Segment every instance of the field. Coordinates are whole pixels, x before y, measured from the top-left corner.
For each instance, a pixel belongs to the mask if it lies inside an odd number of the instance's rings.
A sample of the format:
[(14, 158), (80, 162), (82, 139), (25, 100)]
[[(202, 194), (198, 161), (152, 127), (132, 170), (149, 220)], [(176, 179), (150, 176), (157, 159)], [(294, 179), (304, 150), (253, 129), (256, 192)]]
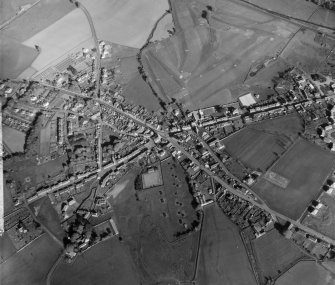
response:
[(280, 136), (276, 134), (265, 132), (247, 127), (225, 139), (224, 142), (227, 152), (242, 162), (246, 166), (253, 169), (259, 169), (262, 171), (266, 171), (280, 156), (288, 147), (292, 143), (290, 139), (284, 136)]
[(275, 19), (270, 15), (264, 13), (237, 2), (227, 1), (216, 2), (214, 12), (209, 18), (210, 28), (203, 24), (203, 20), (200, 15), (205, 6), (195, 1), (171, 1), (172, 7), (172, 14), (176, 28), (175, 35), (156, 44), (145, 50), (143, 57), (145, 68), (157, 91), (164, 100), (171, 97), (178, 99), (190, 109), (195, 109), (212, 105), (226, 103), (234, 98), (230, 97), (232, 87), (243, 83), (252, 64), (257, 61), (261, 61), (267, 57), (273, 57), (285, 44), (288, 38), (297, 28), (289, 23)]
[[(11, 160), (11, 161), (7, 163), (5, 162), (4, 166), (8, 169), (12, 169), (14, 171), (9, 174), (12, 178), (20, 183), (22, 187), (30, 187), (44, 182), (48, 179), (52, 177), (62, 173), (64, 170), (62, 164), (67, 157), (63, 156), (62, 157), (52, 160), (40, 165), (37, 164), (35, 159), (28, 159), (20, 161), (15, 161)], [(29, 177), (31, 181), (25, 181)]]
[(334, 197), (327, 195), (329, 194), (323, 193), (320, 198), (319, 197), (321, 203), (327, 206), (326, 208), (321, 209), (317, 216), (308, 215), (304, 218), (303, 223), (304, 224), (309, 227), (323, 234), (332, 238), (335, 238), (335, 201)]
[(285, 153), (270, 170), (288, 179), (290, 182), (285, 190), (267, 181), (263, 178), (256, 183), (253, 188), (256, 193), (269, 205), (271, 209), (275, 210), (293, 219), (298, 219), (310, 202), (319, 195), (323, 184), (330, 173), (334, 165), (334, 155), (329, 152), (322, 149), (317, 146), (303, 140), (299, 139), (292, 148)]
[(35, 203), (31, 206), (33, 211), (33, 212), (37, 213), (37, 219), (42, 223), (54, 234), (61, 240), (63, 239), (64, 235), (64, 231), (60, 225), (60, 220), (58, 215), (56, 211), (52, 205), (48, 197), (44, 197), (34, 202)]
[(10, 148), (12, 152), (23, 152), (23, 149), (25, 141), (25, 134), (21, 132), (11, 128), (7, 126), (3, 126), (2, 128), (3, 136), (4, 141), (9, 148)]
[(20, 7), (21, 6), (34, 3), (36, 1), (34, 0), (13, 0), (9, 1), (5, 0), (1, 0), (0, 3), (0, 25), (4, 23), (17, 13), (19, 11)]
[(330, 285), (334, 284), (335, 280), (333, 276), (325, 269), (319, 265), (314, 261), (304, 261), (300, 262), (278, 279), (275, 284), (278, 285), (290, 285), (294, 284), (313, 285)]
[(41, 0), (39, 3), (27, 12), (20, 16), (2, 31), (0, 32), (6, 35), (21, 42), (26, 40), (34, 35), (52, 24), (75, 8), (75, 6), (68, 1), (58, 0)]
[(248, 259), (247, 254), (240, 236), (238, 227), (231, 222), (222, 212), (217, 206), (211, 206), (205, 210), (205, 215), (201, 238), (198, 269), (196, 279), (196, 284), (201, 285), (206, 284), (210, 285), (233, 284), (250, 285), (257, 284), (253, 275), (251, 266)]
[(16, 251), (15, 247), (12, 242), (7, 233), (5, 232), (3, 236), (0, 237), (0, 264), (11, 256), (16, 253)]
[(40, 156), (44, 156), (49, 154), (50, 152), (50, 145), (51, 127), (51, 123), (48, 123), (45, 127), (41, 129), (39, 139), (40, 137), (40, 141), (39, 146), (40, 146), (39, 153)]
[(5, 36), (0, 33), (0, 51), (1, 49), (0, 58), (1, 63), (0, 68), (0, 78), (5, 79), (7, 78), (14, 79), (26, 69), (30, 66), (30, 65), (38, 55), (37, 51), (33, 48), (22, 45), (21, 43), (9, 37)]
[(111, 238), (94, 246), (83, 254), (77, 257), (74, 263), (70, 265), (63, 263), (57, 266), (57, 267), (51, 278), (51, 285), (83, 284), (97, 284), (102, 285), (106, 284), (125, 285), (123, 284), (135, 285), (140, 284), (132, 261), (125, 246), (116, 238)]
[(253, 251), (255, 254), (257, 264), (260, 271), (261, 281), (265, 283), (265, 278), (270, 277), (275, 278), (286, 271), (292, 266), (300, 259), (304, 257), (302, 251), (291, 241), (286, 239), (279, 234), (277, 230), (273, 229), (273, 230), (257, 239), (252, 241)]
[(195, 211), (191, 205), (193, 197), (191, 195), (189, 191), (188, 185), (185, 179), (185, 173), (181, 166), (170, 158), (165, 160), (161, 164), (161, 169), (163, 177), (163, 185), (139, 192), (139, 199), (150, 204), (151, 212), (150, 214), (154, 222), (157, 226), (164, 234), (166, 239), (171, 242), (176, 240), (176, 233), (185, 231), (185, 227), (190, 228), (192, 227), (192, 222), (198, 220)]
[(1, 284), (12, 285), (32, 285), (30, 284), (39, 285), (46, 284), (46, 277), (48, 272), (58, 257), (61, 252), (61, 248), (57, 246), (48, 235), (44, 234), (30, 244), (19, 252), (7, 259), (6, 262), (0, 264), (0, 276)]
[(143, 183), (143, 187), (144, 189), (153, 187), (157, 186), (162, 185), (163, 181), (162, 180), (161, 170), (160, 169), (158, 170), (153, 171), (155, 172), (146, 173), (142, 175)]
[[(166, 240), (160, 228), (156, 225), (157, 215), (157, 211), (152, 211), (150, 203), (136, 198), (136, 191), (134, 188), (134, 183), (136, 176), (140, 173), (140, 169), (134, 168), (116, 185), (122, 187), (117, 196), (111, 197), (110, 201), (113, 207), (116, 216), (115, 220), (124, 242), (130, 249), (130, 253), (138, 268), (143, 284), (156, 284), (162, 281), (169, 281), (176, 278), (180, 280), (189, 280), (193, 277), (198, 237), (198, 232), (189, 236), (181, 241), (170, 243)], [(165, 221), (164, 227), (170, 225)], [(147, 191), (152, 191), (156, 187)]]
[[(122, 45), (139, 48), (144, 44), (155, 22), (168, 8), (168, 2), (165, 0), (147, 0), (139, 2), (135, 0), (129, 0), (125, 1), (117, 0), (110, 1), (106, 0), (94, 1), (88, 0), (84, 0), (80, 2), (87, 8), (93, 19), (98, 38)], [(79, 9), (71, 10), (75, 7), (67, 1), (64, 5), (68, 9), (62, 8), (59, 13), (62, 17), (57, 17), (53, 22), (49, 21), (49, 25), (44, 26), (33, 33), (29, 33), (30, 37), (24, 37), (24, 45), (34, 47), (37, 43), (41, 48), (41, 54), (33, 64), (32, 67), (39, 71), (51, 63), (54, 63), (65, 54), (73, 50), (77, 47), (83, 47), (91, 37), (91, 31), (87, 20), (83, 12)], [(14, 25), (12, 29), (14, 33), (17, 33), (18, 26)], [(48, 13), (47, 8), (42, 8), (44, 14)], [(39, 21), (31, 21), (34, 23)]]

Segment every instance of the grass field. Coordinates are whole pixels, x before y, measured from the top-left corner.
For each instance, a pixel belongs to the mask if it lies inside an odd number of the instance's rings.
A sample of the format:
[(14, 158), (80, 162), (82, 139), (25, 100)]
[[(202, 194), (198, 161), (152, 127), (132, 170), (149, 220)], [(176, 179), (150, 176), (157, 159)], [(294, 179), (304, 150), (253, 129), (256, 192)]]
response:
[(46, 277), (48, 272), (58, 257), (61, 252), (61, 249), (48, 235), (44, 234), (30, 244), (18, 253), (12, 256), (4, 263), (0, 264), (0, 278), (1, 284), (12, 285), (20, 284), (21, 285), (42, 285), (46, 284)]
[(261, 282), (266, 283), (265, 277), (271, 277), (275, 279), (278, 276), (283, 273), (292, 266), (300, 259), (304, 256), (301, 250), (291, 241), (286, 239), (281, 235), (279, 234), (277, 230), (273, 229), (273, 230), (257, 239), (252, 241), (253, 250), (255, 254), (257, 265), (260, 270)]
[(63, 240), (64, 235), (64, 231), (61, 226), (59, 217), (56, 211), (52, 205), (48, 197), (44, 197), (34, 202), (34, 203), (31, 207), (34, 212), (36, 208), (37, 210), (37, 216), (38, 220), (42, 223), (53, 233), (61, 240)]
[[(12, 169), (13, 171), (10, 175), (13, 179), (19, 182), (23, 188), (33, 186), (43, 182), (48, 179), (57, 175), (64, 171), (62, 164), (67, 157), (63, 156), (62, 157), (52, 160), (38, 166), (35, 159), (28, 159), (16, 162), (11, 161), (3, 165), (8, 169)], [(29, 182), (25, 180), (27, 177), (31, 178)]]
[(49, 122), (45, 127), (41, 129), (39, 139), (40, 137), (40, 142), (39, 147), (40, 145), (39, 154), (40, 156), (48, 155), (50, 152), (50, 145), (51, 127), (51, 123)]
[(286, 137), (262, 131), (247, 127), (248, 128), (243, 129), (235, 134), (230, 136), (224, 140), (224, 144), (226, 145), (226, 149), (229, 154), (238, 159), (246, 166), (253, 169), (259, 169), (263, 171), (267, 170), (279, 157), (288, 147), (292, 143), (290, 139)]
[[(115, 0), (111, 1), (105, 0), (96, 1), (84, 0), (80, 2), (87, 8), (93, 19), (98, 38), (122, 45), (139, 48), (144, 44), (155, 22), (168, 8), (168, 2), (165, 0), (147, 0), (139, 2), (135, 0), (129, 0), (125, 1)], [(37, 30), (33, 33), (29, 33), (30, 37), (24, 37), (24, 44), (30, 47), (34, 47), (37, 43), (41, 48), (41, 54), (33, 64), (32, 67), (38, 71), (60, 58), (66, 53), (74, 49), (79, 45), (84, 45), (91, 37), (91, 31), (87, 20), (83, 12), (79, 9), (72, 10), (75, 6), (67, 2), (64, 4), (65, 8), (60, 9), (59, 15), (64, 17), (57, 17), (53, 22), (48, 21), (49, 25), (44, 25), (42, 29)], [(49, 6), (41, 8), (44, 14), (48, 13)], [(10, 31), (17, 33), (18, 26), (15, 25)], [(39, 22), (39, 18), (32, 23)]]
[(12, 242), (7, 233), (5, 232), (3, 236), (0, 237), (0, 264), (11, 256), (16, 253), (16, 251), (15, 247)]
[(20, 5), (21, 6), (29, 4), (32, 4), (36, 1), (34, 0), (13, 0), (9, 1), (5, 0), (1, 0), (0, 3), (0, 25), (4, 23), (17, 13), (20, 9)]
[(5, 79), (7, 78), (14, 79), (26, 69), (27, 69), (37, 56), (38, 55), (37, 51), (33, 48), (22, 45), (21, 43), (15, 40), (10, 37), (5, 36), (0, 33), (0, 63), (1, 61), (0, 68), (0, 78)]
[(232, 284), (247, 285), (257, 284), (253, 275), (251, 266), (248, 259), (247, 254), (240, 236), (238, 227), (231, 222), (222, 212), (217, 206), (212, 206), (205, 209), (205, 214), (200, 246), (198, 270), (196, 278), (196, 285), (202, 285), (204, 284), (213, 285)]
[(3, 126), (2, 129), (3, 135), (3, 139), (8, 146), (11, 150), (13, 152), (23, 152), (24, 149), (23, 149), (25, 141), (25, 134), (21, 132), (11, 128), (7, 126)]
[(147, 217), (142, 220), (140, 236), (140, 255), (141, 261), (151, 276), (157, 276), (157, 281), (170, 280), (168, 279), (184, 281), (192, 280), (194, 271), (198, 238), (199, 232), (194, 233), (176, 243), (169, 243), (161, 234), (159, 230), (153, 222), (153, 219)]
[(335, 201), (334, 197), (332, 197), (325, 193), (323, 193), (319, 198), (321, 203), (327, 206), (326, 208), (321, 209), (317, 216), (313, 216), (309, 214), (304, 218), (303, 223), (304, 224), (309, 227), (323, 234), (332, 238), (335, 238)]
[(335, 281), (335, 278), (325, 269), (313, 261), (304, 261), (300, 262), (278, 279), (275, 284), (278, 285), (293, 285), (291, 284), (300, 285), (333, 285)]
[(127, 248), (116, 238), (111, 238), (94, 246), (94, 247), (77, 257), (74, 263), (70, 265), (69, 264), (61, 263), (56, 269), (52, 276), (51, 285), (84, 284), (90, 285), (97, 284), (102, 285), (106, 284), (125, 285), (123, 284), (135, 285), (140, 284), (132, 261), (127, 251)]
[(150, 206), (151, 211), (150, 214), (154, 222), (165, 235), (166, 239), (171, 242), (177, 239), (176, 233), (185, 231), (185, 225), (190, 228), (193, 221), (198, 220), (195, 211), (192, 206), (192, 197), (189, 191), (188, 185), (185, 179), (185, 173), (182, 167), (177, 163), (170, 158), (161, 162), (161, 168), (163, 179), (163, 185), (139, 192), (139, 200), (147, 202)]
[(289, 115), (282, 117), (277, 118), (268, 120), (264, 120), (260, 122), (253, 124), (249, 125), (250, 128), (260, 130), (265, 132), (274, 134), (287, 137), (288, 138), (293, 141), (298, 138), (299, 134), (303, 132), (304, 128), (303, 122), (299, 116), (295, 114), (291, 115)]
[(317, 146), (303, 140), (299, 139), (294, 146), (279, 159), (279, 160), (270, 170), (288, 179), (290, 182), (285, 190), (267, 181), (263, 178), (256, 183), (253, 188), (256, 193), (273, 209), (293, 219), (298, 219), (313, 198), (314, 199), (320, 194), (321, 187), (332, 170), (334, 163), (334, 155), (329, 152), (322, 149)]
[[(134, 182), (136, 176), (140, 173), (140, 169), (135, 168), (126, 174), (117, 185), (120, 185), (122, 190), (115, 197), (111, 197), (110, 201), (113, 207), (116, 217), (116, 221), (120, 234), (123, 239), (125, 244), (130, 248), (130, 253), (138, 268), (143, 284), (157, 284), (162, 280), (168, 281), (174, 278), (181, 280), (190, 280), (194, 272), (194, 268), (198, 237), (198, 232), (179, 242), (169, 243), (162, 234), (161, 228), (158, 228), (156, 221), (159, 217), (157, 217), (157, 211), (153, 211), (151, 204), (141, 199), (137, 200), (135, 195)], [(167, 221), (163, 226), (169, 226)]]
[[(243, 83), (251, 65), (258, 60), (262, 60), (267, 56), (273, 57), (280, 48), (284, 46), (290, 34), (297, 28), (288, 23), (275, 19), (271, 16), (237, 2), (227, 1), (215, 2), (214, 13), (209, 17), (210, 28), (200, 22), (201, 12), (205, 7), (196, 2), (192, 3), (185, 1), (172, 1), (172, 13), (176, 29), (175, 35), (154, 45), (145, 51), (143, 55), (146, 70), (153, 81), (156, 89), (163, 99), (170, 97), (178, 99), (190, 109), (195, 109), (212, 105), (225, 103), (232, 87)], [(184, 91), (179, 90), (184, 87)]]
[(4, 211), (5, 213), (10, 212), (10, 211), (14, 206), (14, 205), (10, 191), (10, 190), (6, 184), (4, 182)]

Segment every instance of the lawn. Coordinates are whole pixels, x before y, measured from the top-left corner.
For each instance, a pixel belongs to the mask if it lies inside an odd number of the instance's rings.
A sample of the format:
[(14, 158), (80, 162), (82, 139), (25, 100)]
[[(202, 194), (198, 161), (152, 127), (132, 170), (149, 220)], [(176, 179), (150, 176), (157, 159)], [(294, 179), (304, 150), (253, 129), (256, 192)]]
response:
[(301, 139), (299, 139), (291, 149), (282, 156), (270, 170), (282, 176), (290, 181), (286, 189), (283, 189), (269, 182), (263, 178), (253, 186), (253, 190), (268, 204), (270, 208), (279, 212), (293, 219), (298, 219), (309, 204), (314, 199), (320, 194), (321, 187), (332, 170), (334, 163), (334, 155), (328, 151), (324, 150), (319, 147)]
[(103, 284), (123, 285), (127, 284), (131, 285), (140, 284), (133, 262), (127, 251), (127, 248), (116, 238), (111, 238), (94, 246), (76, 258), (75, 262), (71, 265), (63, 263), (57, 266), (57, 267), (51, 278), (51, 285), (83, 284), (88, 285), (105, 285)]
[(260, 271), (261, 281), (265, 283), (265, 277), (271, 277), (275, 279), (278, 276), (283, 273), (296, 263), (300, 259), (304, 257), (302, 251), (291, 241), (284, 238), (277, 230), (273, 229), (273, 230), (264, 235), (259, 238), (252, 241), (253, 251), (254, 252), (257, 264)]
[(1, 284), (12, 285), (20, 284), (21, 285), (42, 285), (46, 284), (46, 276), (61, 252), (61, 249), (46, 233), (35, 240), (18, 253), (12, 256), (4, 263), (0, 264), (0, 276)]
[(247, 127), (236, 133), (230, 136), (224, 140), (227, 152), (242, 162), (246, 166), (252, 169), (259, 169), (263, 171), (267, 170), (280, 156), (289, 146), (292, 143), (290, 139), (284, 136), (255, 129), (251, 127)]
[(257, 284), (250, 265), (246, 251), (239, 233), (238, 227), (231, 222), (217, 206), (211, 206), (205, 210), (205, 214), (201, 238), (196, 284), (201, 285), (218, 285), (227, 284), (250, 285)]
[(7, 126), (3, 126), (2, 129), (3, 139), (6, 144), (11, 150), (13, 152), (23, 152), (24, 148), (25, 138), (25, 134), (15, 129), (11, 128)]
[(300, 262), (292, 268), (277, 280), (275, 284), (278, 285), (293, 285), (291, 284), (300, 285), (333, 285), (335, 281), (334, 276), (329, 272), (314, 261), (304, 261)]

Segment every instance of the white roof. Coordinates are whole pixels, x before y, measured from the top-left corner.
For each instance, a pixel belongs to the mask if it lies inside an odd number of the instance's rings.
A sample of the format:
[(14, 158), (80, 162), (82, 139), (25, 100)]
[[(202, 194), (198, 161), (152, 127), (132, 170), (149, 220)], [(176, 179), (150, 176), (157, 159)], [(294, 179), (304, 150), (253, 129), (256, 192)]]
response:
[(239, 97), (239, 99), (240, 103), (244, 106), (250, 106), (256, 103), (256, 101), (252, 93), (249, 93)]

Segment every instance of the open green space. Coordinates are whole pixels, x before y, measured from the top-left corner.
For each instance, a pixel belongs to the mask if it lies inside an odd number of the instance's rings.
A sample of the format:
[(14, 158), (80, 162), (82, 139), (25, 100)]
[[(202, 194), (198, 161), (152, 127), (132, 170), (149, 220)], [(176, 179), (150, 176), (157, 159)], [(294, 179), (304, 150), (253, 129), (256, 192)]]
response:
[(298, 219), (312, 200), (317, 198), (320, 193), (323, 184), (331, 172), (334, 165), (335, 158), (333, 154), (319, 147), (301, 139), (299, 139), (292, 148), (291, 148), (278, 160), (276, 164), (272, 166), (270, 170), (284, 177), (290, 181), (286, 189), (277, 186), (262, 178), (253, 186), (253, 190), (268, 204), (270, 208), (279, 212), (293, 219)]
[(46, 180), (56, 176), (64, 172), (63, 164), (66, 160), (66, 155), (49, 161), (38, 166), (35, 159), (27, 159), (19, 161), (13, 159), (5, 162), (4, 166), (10, 173), (9, 178), (11, 178), (18, 182), (20, 186), (25, 188), (38, 185), (36, 184), (43, 184)]
[(275, 282), (275, 285), (293, 285), (291, 284), (298, 285), (333, 285), (335, 281), (334, 275), (333, 275), (314, 261), (302, 261), (297, 264), (289, 270)]
[(260, 275), (262, 283), (266, 284), (266, 278), (270, 277), (274, 279), (283, 273), (291, 267), (296, 264), (298, 260), (304, 257), (304, 255), (300, 249), (291, 241), (280, 235), (277, 230), (274, 229), (262, 236), (252, 241), (253, 251), (254, 252)]
[(303, 224), (327, 236), (335, 239), (335, 197), (333, 196), (328, 195), (327, 193), (323, 193), (319, 198), (319, 200), (322, 204), (326, 206), (319, 210), (318, 214), (315, 216), (308, 214), (303, 220)]
[(9, 127), (7, 126), (3, 126), (2, 129), (3, 139), (6, 144), (10, 149), (13, 152), (23, 152), (24, 148), (25, 139), (25, 135), (24, 133), (17, 130)]
[(20, 284), (21, 285), (45, 285), (48, 272), (61, 253), (61, 249), (47, 234), (43, 234), (19, 252), (13, 255), (4, 262), (0, 264), (0, 278), (1, 284), (12, 285)]
[(196, 284), (201, 285), (218, 285), (227, 284), (250, 285), (257, 284), (250, 265), (246, 251), (239, 233), (239, 228), (230, 221), (217, 206), (212, 206), (205, 209), (205, 213), (201, 238)]
[(249, 127), (247, 127), (236, 133), (230, 136), (223, 141), (226, 146), (226, 149), (228, 153), (242, 162), (246, 166), (252, 169), (258, 169), (262, 171), (266, 171), (280, 156), (289, 146), (292, 142), (288, 137), (259, 130)]
[(264, 120), (250, 125), (249, 127), (253, 129), (261, 130), (265, 132), (287, 137), (293, 141), (298, 138), (299, 134), (303, 133), (304, 127), (303, 122), (299, 116), (295, 114), (291, 114), (293, 115), (289, 115), (281, 117), (268, 120)]
[(51, 278), (51, 285), (70, 285), (74, 284), (97, 285), (95, 284), (103, 285), (108, 284), (123, 285), (127, 284), (131, 285), (140, 284), (134, 265), (127, 251), (127, 248), (115, 237), (99, 243), (82, 254), (77, 257), (73, 264), (60, 263), (56, 268)]
[(31, 205), (29, 206), (32, 208), (33, 212), (37, 213), (37, 219), (44, 225), (54, 234), (59, 238), (57, 239), (63, 240), (64, 236), (64, 231), (61, 226), (60, 223), (61, 222), (59, 217), (55, 209), (51, 203), (49, 198), (47, 197), (43, 197), (35, 202)]
[[(187, 281), (192, 279), (194, 273), (194, 269), (199, 236), (199, 232), (188, 235), (172, 243), (167, 240), (164, 233), (165, 229), (172, 227), (169, 220), (158, 216), (160, 212), (152, 208), (153, 203), (137, 196), (136, 191), (134, 186), (136, 177), (140, 173), (140, 169), (134, 168), (125, 175), (114, 187), (112, 191), (117, 191), (117, 195), (112, 195), (110, 201), (113, 207), (115, 215), (115, 220), (121, 236), (124, 242), (130, 248), (130, 253), (138, 268), (143, 284), (155, 284), (168, 280), (175, 279)], [(159, 194), (159, 186), (149, 190), (155, 189)], [(156, 203), (162, 204), (158, 200)], [(143, 192), (148, 190), (139, 190)]]

